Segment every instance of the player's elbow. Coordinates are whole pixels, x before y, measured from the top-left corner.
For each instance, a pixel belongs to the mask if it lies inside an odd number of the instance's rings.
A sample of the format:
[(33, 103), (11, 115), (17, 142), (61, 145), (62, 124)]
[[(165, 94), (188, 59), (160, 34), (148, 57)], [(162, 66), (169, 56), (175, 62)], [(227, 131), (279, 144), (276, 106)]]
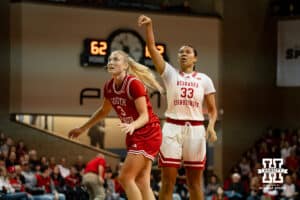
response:
[(144, 117), (144, 120), (146, 123), (149, 122), (149, 118), (150, 120), (148, 113), (146, 113)]
[(145, 124), (150, 121), (148, 120), (150, 119), (148, 113), (149, 112), (143, 112), (143, 114), (142, 112), (140, 116), (144, 124), (145, 122)]

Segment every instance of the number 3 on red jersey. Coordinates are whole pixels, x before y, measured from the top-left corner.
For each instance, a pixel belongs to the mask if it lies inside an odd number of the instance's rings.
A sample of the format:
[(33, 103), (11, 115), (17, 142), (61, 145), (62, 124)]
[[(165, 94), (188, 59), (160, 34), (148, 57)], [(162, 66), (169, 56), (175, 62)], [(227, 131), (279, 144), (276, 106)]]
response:
[(125, 113), (124, 109), (120, 106), (115, 107), (118, 109), (121, 116), (126, 116), (126, 111)]

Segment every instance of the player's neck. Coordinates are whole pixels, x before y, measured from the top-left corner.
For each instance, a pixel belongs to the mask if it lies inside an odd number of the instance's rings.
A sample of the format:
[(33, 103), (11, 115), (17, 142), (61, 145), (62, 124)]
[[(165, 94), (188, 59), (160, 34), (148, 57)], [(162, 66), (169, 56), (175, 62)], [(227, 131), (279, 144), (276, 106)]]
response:
[(183, 72), (185, 74), (190, 74), (194, 72), (194, 70), (192, 69), (184, 69), (186, 70), (181, 70), (181, 72)]
[(180, 71), (186, 74), (189, 74), (194, 72), (194, 67), (181, 67)]
[(125, 73), (120, 73), (122, 74), (112, 77), (114, 78), (114, 82), (117, 87), (117, 88), (121, 87), (124, 80), (127, 74)]

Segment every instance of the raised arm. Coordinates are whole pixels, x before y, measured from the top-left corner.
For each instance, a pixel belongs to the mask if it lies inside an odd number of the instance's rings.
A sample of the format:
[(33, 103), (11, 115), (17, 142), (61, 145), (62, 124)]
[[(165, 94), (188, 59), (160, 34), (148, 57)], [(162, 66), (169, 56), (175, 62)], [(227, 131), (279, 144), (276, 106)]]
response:
[(162, 56), (157, 49), (155, 43), (154, 33), (153, 30), (152, 19), (144, 15), (140, 15), (138, 19), (138, 24), (139, 26), (143, 26), (145, 27), (146, 37), (146, 41), (149, 52), (154, 65), (159, 74), (161, 74), (164, 72), (165, 66), (165, 62)]
[(79, 136), (82, 133), (93, 126), (98, 122), (104, 118), (110, 111), (112, 108), (112, 106), (110, 102), (105, 98), (102, 107), (99, 108), (91, 117), (87, 122), (80, 127), (74, 129), (69, 132), (69, 137), (71, 138), (75, 138)]

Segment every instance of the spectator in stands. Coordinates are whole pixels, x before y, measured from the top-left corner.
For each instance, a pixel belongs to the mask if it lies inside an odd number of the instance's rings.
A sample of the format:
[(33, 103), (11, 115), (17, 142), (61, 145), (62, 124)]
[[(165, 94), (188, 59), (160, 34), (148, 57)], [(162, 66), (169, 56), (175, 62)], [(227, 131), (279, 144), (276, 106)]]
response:
[(40, 159), (40, 165), (43, 166), (44, 164), (44, 166), (48, 165), (49, 167), (49, 162), (47, 157), (45, 156), (41, 156)]
[(239, 163), (240, 171), (241, 169), (242, 180), (249, 180), (249, 175), (251, 171), (250, 163), (249, 162), (245, 156), (243, 156), (241, 162)]
[(17, 156), (17, 147), (15, 145), (11, 145), (9, 150), (9, 154), (12, 152), (16, 153)]
[(252, 179), (251, 177), (250, 189), (250, 193), (248, 197), (247, 196), (247, 200), (260, 200), (261, 198), (262, 192), (260, 183), (261, 181), (259, 177), (253, 177)]
[(272, 144), (271, 149), (268, 156), (270, 158), (274, 157), (272, 158), (280, 158), (281, 157), (281, 153), (280, 150), (277, 145), (273, 145)]
[(8, 175), (5, 167), (0, 167), (0, 194), (1, 200), (26, 200), (31, 198), (24, 192), (16, 192), (13, 186), (10, 184)]
[(12, 138), (8, 137), (4, 139), (6, 140), (5, 141), (4, 144), (1, 145), (0, 148), (1, 146), (0, 152), (2, 152), (8, 154), (11, 146), (14, 144), (14, 140), (13, 142)]
[(77, 170), (81, 175), (82, 177), (85, 167), (85, 162), (83, 160), (83, 156), (79, 155), (78, 154), (76, 161), (74, 165), (75, 166)]
[(37, 153), (35, 149), (31, 149), (28, 154), (29, 156), (29, 163), (31, 170), (36, 171), (37, 171), (40, 165), (41, 164), (39, 159), (38, 158)]
[(61, 174), (63, 178), (67, 177), (70, 173), (70, 169), (67, 167), (66, 162), (66, 158), (63, 157), (62, 159), (61, 157), (60, 164), (58, 164), (59, 169)]
[(293, 181), (296, 187), (296, 190), (299, 191), (300, 191), (300, 180), (299, 175), (300, 171), (298, 172), (294, 172), (292, 175)]
[(49, 166), (51, 169), (55, 169), (53, 168), (57, 166), (56, 162), (56, 158), (53, 156), (51, 156), (49, 160)]
[(228, 198), (225, 194), (223, 188), (220, 186), (219, 185), (216, 192), (217, 193), (212, 196), (212, 200), (228, 200)]
[(50, 170), (49, 166), (41, 166), (41, 174), (36, 174), (36, 178), (37, 182), (36, 186), (40, 188), (43, 188), (45, 193), (44, 196), (51, 197), (49, 198), (53, 198), (56, 200), (65, 200), (65, 195), (61, 193), (58, 193), (55, 189), (53, 181), (51, 178), (51, 168)]
[(109, 168), (107, 168), (107, 170), (105, 172), (106, 192), (105, 190), (106, 196), (105, 200), (118, 200), (120, 198), (120, 194), (116, 193), (115, 186), (115, 182), (113, 177), (113, 173), (111, 169)]
[(35, 200), (53, 200), (53, 198), (54, 197), (45, 195), (45, 190), (41, 187), (37, 187), (37, 182), (36, 175), (31, 169), (28, 162), (24, 162), (21, 167), (23, 168), (22, 175), (24, 176), (25, 180), (25, 191), (32, 195), (32, 198)]
[(284, 200), (294, 200), (297, 194), (295, 184), (294, 184), (291, 176), (289, 175), (288, 174), (285, 178), (285, 182), (282, 188), (282, 191), (281, 196), (283, 199)]
[(258, 161), (260, 161), (264, 158), (267, 158), (268, 154), (268, 148), (266, 142), (262, 141), (260, 144), (260, 145), (258, 153)]
[(20, 178), (17, 174), (16, 171), (16, 167), (14, 166), (12, 166), (8, 168), (8, 172), (9, 182), (14, 189), (14, 191), (19, 192), (24, 192), (25, 190), (24, 186)]
[(7, 159), (6, 160), (6, 167), (8, 168), (18, 164), (17, 157), (16, 158), (16, 153), (14, 152), (10, 152), (10, 153)]
[(241, 178), (240, 174), (236, 173), (233, 173), (231, 177), (232, 178), (232, 182), (229, 186), (228, 190), (225, 193), (227, 197), (231, 200), (239, 200), (244, 198), (244, 191), (245, 191), (241, 182)]
[(256, 163), (258, 160), (257, 154), (258, 155), (257, 151), (255, 147), (253, 147), (250, 151), (250, 158), (252, 163)]
[(284, 163), (285, 162), (287, 157), (290, 156), (291, 148), (289, 145), (288, 141), (282, 141), (280, 147), (281, 145), (281, 158), (284, 159)]
[(70, 170), (70, 174), (65, 178), (65, 183), (68, 200), (76, 200), (80, 198), (77, 198), (81, 196), (80, 183), (81, 185), (81, 178), (75, 166), (71, 166)]
[(60, 171), (57, 165), (52, 169), (51, 178), (53, 181), (56, 191), (58, 191), (60, 193), (64, 193), (64, 194), (66, 193), (65, 186), (65, 181), (63, 177), (61, 176)]
[(258, 174), (258, 169), (261, 169), (262, 168), (262, 164), (259, 162), (257, 162), (253, 164), (252, 170), (250, 175), (251, 179), (253, 177), (261, 176)]
[(98, 154), (98, 155), (87, 163), (84, 173), (83, 177), (82, 182), (87, 188), (89, 195), (90, 200), (105, 200), (104, 179), (106, 163), (106, 162), (103, 155), (102, 154)]
[(0, 167), (6, 167), (5, 161), (2, 155), (0, 153)]
[(286, 159), (285, 165), (288, 169), (291, 172), (289, 173), (297, 172), (299, 169), (299, 159), (296, 155), (296, 154), (295, 150), (291, 150), (290, 153), (290, 154)]
[(210, 176), (209, 181), (206, 187), (205, 195), (206, 195), (208, 199), (211, 199), (213, 195), (217, 193), (217, 190), (220, 185), (218, 182), (217, 176), (215, 175), (211, 175), (211, 178)]
[(270, 184), (266, 184), (268, 185), (264, 185), (263, 190), (263, 194), (261, 198), (261, 200), (275, 200), (277, 195), (279, 194), (277, 189)]
[(15, 169), (17, 178), (18, 178), (24, 186), (25, 183), (25, 178), (22, 174), (23, 170), (21, 165), (15, 165)]
[(118, 193), (119, 194), (121, 198), (125, 198), (126, 200), (126, 196), (125, 191), (121, 184), (119, 183), (118, 178), (119, 174), (120, 174), (122, 169), (124, 165), (124, 163), (123, 162), (119, 162), (119, 163), (116, 167), (116, 171), (117, 172), (113, 173), (112, 178), (114, 181), (115, 185), (115, 189), (116, 193)]
[(24, 161), (25, 161), (29, 163), (30, 159), (29, 153), (26, 153), (24, 156), (23, 162)]

